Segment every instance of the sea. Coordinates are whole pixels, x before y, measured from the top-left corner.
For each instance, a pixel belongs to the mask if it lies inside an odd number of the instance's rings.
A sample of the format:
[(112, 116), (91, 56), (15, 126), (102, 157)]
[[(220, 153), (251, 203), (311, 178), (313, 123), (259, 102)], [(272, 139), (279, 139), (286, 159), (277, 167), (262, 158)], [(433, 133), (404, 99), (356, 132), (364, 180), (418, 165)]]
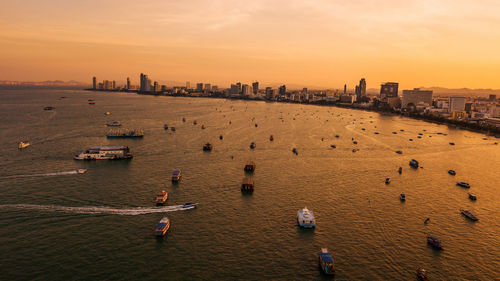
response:
[[(500, 280), (500, 146), (496, 137), (409, 118), (346, 108), (258, 101), (138, 95), (134, 93), (43, 89), (0, 90), (0, 280), (331, 280), (319, 269), (318, 256), (321, 248), (328, 248), (335, 261), (335, 280), (415, 280), (418, 267), (427, 270), (429, 280)], [(134, 157), (130, 160), (76, 161), (72, 157), (90, 146), (127, 145)], [(146, 135), (141, 139), (106, 139), (107, 123), (120, 121), (123, 129), (142, 129)], [(297, 211), (305, 207), (312, 211), (316, 220), (316, 229), (300, 229), (297, 223)], [(164, 217), (171, 219), (171, 226), (164, 238), (154, 237), (154, 227)], [(240, 186), (245, 177), (253, 178), (255, 184), (253, 194), (241, 193)], [(166, 206), (156, 208), (153, 197), (163, 189), (169, 194)], [(427, 244), (427, 235), (441, 239), (443, 250), (435, 250)], [(179, 168), (183, 177), (177, 185), (171, 182), (172, 170)], [(480, 219), (475, 222), (461, 215), (461, 209), (471, 210)], [(245, 173), (243, 169), (248, 160), (256, 163), (254, 173)], [(187, 202), (199, 203), (197, 208), (187, 210), (180, 207)], [(416, 159), (421, 166), (416, 170), (409, 166), (410, 159)], [(32, 145), (18, 150), (18, 143), (26, 139)], [(212, 152), (204, 152), (201, 147), (207, 142), (213, 145)], [(470, 190), (457, 186), (461, 181), (470, 183)], [(88, 169), (85, 174), (77, 174), (75, 169)], [(469, 192), (477, 196), (476, 202), (469, 199)], [(400, 193), (406, 194), (406, 201), (400, 201)], [(250, 150), (251, 141), (257, 146)], [(448, 170), (457, 171), (454, 177)]]

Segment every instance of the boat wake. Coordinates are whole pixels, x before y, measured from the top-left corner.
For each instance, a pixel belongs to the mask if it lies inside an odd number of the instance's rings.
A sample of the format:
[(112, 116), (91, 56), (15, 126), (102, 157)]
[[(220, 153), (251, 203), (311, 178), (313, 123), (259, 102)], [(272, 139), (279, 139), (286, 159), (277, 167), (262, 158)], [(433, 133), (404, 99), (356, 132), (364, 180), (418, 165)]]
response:
[(23, 175), (16, 175), (1, 177), (1, 179), (8, 179), (19, 178), (38, 177), (47, 177), (52, 176), (69, 175), (78, 174), (78, 172), (77, 170), (73, 170), (71, 171), (58, 172), (48, 173), (39, 174)]
[(71, 207), (67, 206), (47, 205), (25, 204), (6, 204), (4, 205), (0, 205), (0, 209), (14, 209), (33, 210), (51, 212), (59, 212), (81, 214), (97, 214), (120, 215), (132, 216), (139, 215), (154, 213), (161, 213), (177, 211), (188, 210), (193, 208), (186, 208), (181, 205), (168, 206), (160, 207), (139, 207), (123, 209), (101, 206), (91, 206)]

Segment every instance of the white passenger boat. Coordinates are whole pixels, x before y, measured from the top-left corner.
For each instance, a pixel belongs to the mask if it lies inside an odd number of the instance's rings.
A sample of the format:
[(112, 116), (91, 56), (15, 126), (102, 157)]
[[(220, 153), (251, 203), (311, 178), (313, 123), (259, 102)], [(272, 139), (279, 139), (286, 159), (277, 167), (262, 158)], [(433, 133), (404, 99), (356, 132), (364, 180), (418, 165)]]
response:
[(79, 154), (74, 156), (74, 160), (109, 160), (126, 159), (130, 159), (133, 157), (130, 153), (129, 148), (125, 146), (118, 146), (97, 146), (89, 148)]
[(75, 171), (79, 174), (83, 174), (87, 172), (87, 169), (78, 169)]
[(304, 209), (298, 210), (297, 215), (297, 220), (300, 227), (307, 228), (315, 228), (315, 219), (312, 211), (308, 210), (307, 207), (302, 208)]
[(31, 145), (29, 141), (21, 141), (18, 146), (19, 149), (23, 149), (26, 148)]

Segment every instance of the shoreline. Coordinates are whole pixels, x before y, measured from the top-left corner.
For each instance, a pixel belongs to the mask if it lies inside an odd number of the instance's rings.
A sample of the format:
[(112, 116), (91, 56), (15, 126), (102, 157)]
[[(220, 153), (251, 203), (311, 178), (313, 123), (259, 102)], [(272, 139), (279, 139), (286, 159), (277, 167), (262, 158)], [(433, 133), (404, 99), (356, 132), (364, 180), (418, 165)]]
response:
[(411, 112), (404, 113), (392, 110), (384, 110), (374, 107), (363, 107), (352, 104), (336, 102), (321, 101), (315, 102), (300, 102), (285, 100), (272, 100), (243, 98), (233, 98), (220, 95), (213, 96), (188, 96), (180, 94), (166, 94), (163, 92), (157, 94), (149, 92), (147, 93), (142, 93), (136, 90), (131, 91), (115, 90), (105, 90), (93, 89), (82, 89), (86, 91), (103, 92), (118, 92), (135, 93), (139, 95), (164, 96), (194, 98), (211, 98), (233, 100), (239, 100), (256, 101), (285, 103), (296, 104), (310, 105), (327, 106), (360, 110), (374, 112), (381, 114), (395, 116), (406, 117), (427, 122), (441, 125), (445, 125), (459, 129), (486, 134), (488, 136), (492, 136), (496, 138), (500, 138), (500, 128), (494, 127), (486, 127), (472, 123), (466, 123), (461, 121), (428, 115), (423, 115), (416, 113), (409, 113)]

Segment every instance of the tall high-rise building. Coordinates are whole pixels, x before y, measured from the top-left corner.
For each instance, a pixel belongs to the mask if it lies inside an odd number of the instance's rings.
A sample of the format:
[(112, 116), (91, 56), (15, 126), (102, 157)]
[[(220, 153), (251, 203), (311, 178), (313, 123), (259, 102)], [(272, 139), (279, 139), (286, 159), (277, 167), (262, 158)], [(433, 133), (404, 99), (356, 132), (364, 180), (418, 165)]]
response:
[(412, 90), (403, 90), (402, 96), (402, 100), (401, 104), (402, 108), (416, 107), (418, 105), (432, 105), (432, 97), (433, 91), (427, 90), (420, 90), (419, 88), (415, 88)]
[(279, 95), (282, 96), (286, 94), (286, 85), (283, 85), (279, 87)]
[(204, 85), (204, 90), (209, 92), (209, 91), (213, 90), (211, 88), (211, 84), (207, 84), (209, 83), (205, 84)]
[(495, 101), (496, 99), (496, 95), (492, 94), (489, 95), (489, 100), (491, 101)]
[(356, 99), (358, 102), (361, 101), (361, 97), (365, 96), (366, 94), (366, 83), (365, 78), (361, 78), (359, 84), (356, 89)]
[(235, 84), (237, 85), (239, 90), (238, 89), (238, 93), (241, 93), (242, 89), (242, 85), (239, 81), (238, 83)]
[(230, 90), (230, 94), (232, 95), (236, 95), (240, 93), (238, 85), (234, 84), (231, 84)]
[(190, 83), (188, 80), (186, 83), (186, 88), (188, 91), (191, 87), (190, 88)]
[(249, 85), (247, 84), (243, 84), (241, 90), (242, 88), (241, 94), (244, 96), (248, 96), (250, 94)]
[(272, 100), (274, 98), (273, 93), (273, 91), (271, 87), (266, 87), (265, 91), (266, 99), (268, 100)]
[(344, 95), (346, 95), (346, 92), (347, 88), (346, 84), (344, 84)]
[(381, 101), (382, 100), (386, 100), (387, 98), (398, 97), (398, 83), (392, 82), (388, 82), (381, 85), (380, 94)]
[(449, 99), (449, 111), (450, 113), (454, 111), (463, 111), (465, 110), (465, 106), (466, 98), (463, 96), (451, 96)]
[(157, 81), (154, 81), (153, 92), (160, 92), (160, 87)]
[(127, 90), (130, 90), (131, 88), (130, 77), (127, 77), (127, 87), (126, 85)]
[(257, 81), (255, 82), (253, 82), (252, 85), (253, 90), (253, 94), (257, 95), (259, 91), (259, 82)]
[(197, 83), (196, 91), (200, 92), (203, 91), (203, 83)]
[(151, 81), (148, 77), (148, 76), (142, 73), (140, 75), (140, 91), (143, 92), (151, 92)]
[(112, 89), (115, 89), (116, 87), (116, 82), (114, 79), (112, 82)]
[(93, 89), (95, 90), (97, 86), (96, 78), (94, 75), (93, 80)]

